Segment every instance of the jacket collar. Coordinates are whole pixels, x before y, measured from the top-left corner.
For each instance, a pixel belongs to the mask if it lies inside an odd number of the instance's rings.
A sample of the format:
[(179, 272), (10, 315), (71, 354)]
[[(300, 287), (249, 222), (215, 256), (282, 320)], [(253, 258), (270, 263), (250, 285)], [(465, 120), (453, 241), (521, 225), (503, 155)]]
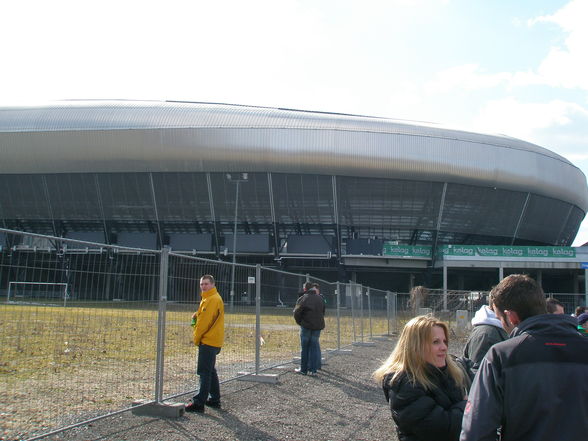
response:
[(217, 294), (217, 290), (216, 287), (214, 287), (207, 291), (201, 292), (201, 295), (202, 299), (208, 298), (209, 297), (215, 294)]
[(510, 336), (511, 338), (522, 334), (528, 331), (532, 331), (536, 333), (548, 333), (552, 335), (559, 333), (565, 333), (574, 332), (577, 328), (577, 322), (574, 317), (572, 317), (566, 314), (542, 314), (530, 317), (524, 320), (516, 327), (511, 331)]

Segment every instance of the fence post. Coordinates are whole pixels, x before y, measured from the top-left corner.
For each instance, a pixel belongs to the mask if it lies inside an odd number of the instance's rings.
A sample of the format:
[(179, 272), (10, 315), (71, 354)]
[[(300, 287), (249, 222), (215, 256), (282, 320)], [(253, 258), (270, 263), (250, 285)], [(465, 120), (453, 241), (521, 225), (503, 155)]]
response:
[(161, 251), (160, 260), (159, 287), (158, 316), (155, 383), (155, 398), (153, 403), (147, 400), (138, 400), (133, 402), (133, 408), (132, 413), (139, 416), (169, 417), (174, 418), (181, 417), (185, 411), (185, 405), (182, 403), (163, 403), (164, 354), (165, 343), (166, 312), (168, 288), (169, 264), (169, 258), (170, 246), (165, 246)]
[(369, 286), (366, 290), (366, 293), (368, 305), (368, 313), (369, 333), (370, 339), (373, 339), (372, 326), (372, 321), (371, 300), (371, 292)]
[(390, 323), (391, 319), (391, 315), (390, 311), (391, 307), (391, 295), (390, 291), (386, 291), (386, 302), (387, 330), (387, 334), (391, 336), (391, 328)]
[(259, 374), (260, 362), (261, 330), (261, 269), (261, 265), (257, 263), (256, 268), (256, 296), (255, 300), (256, 310), (256, 318), (255, 337), (256, 341), (255, 350), (255, 374), (258, 375)]
[(358, 286), (359, 288), (357, 292), (358, 296), (359, 296), (360, 316), (360, 325), (361, 341), (363, 344), (364, 340), (364, 317), (363, 296), (363, 287), (360, 283)]
[(255, 283), (256, 287), (255, 302), (256, 321), (255, 322), (255, 373), (247, 372), (238, 372), (238, 380), (243, 381), (249, 381), (276, 384), (278, 379), (277, 374), (264, 374), (260, 373), (260, 359), (261, 337), (261, 265), (257, 263), (256, 268)]
[(159, 291), (158, 327), (157, 334), (156, 376), (155, 393), (155, 403), (162, 403), (163, 387), (164, 359), (165, 341), (166, 311), (168, 278), (169, 258), (169, 254), (170, 248), (166, 245), (162, 250), (160, 258)]
[(350, 294), (351, 305), (352, 319), (352, 332), (353, 336), (352, 343), (354, 343), (357, 341), (356, 330), (356, 323), (355, 325), (356, 317), (355, 309), (356, 293), (355, 283), (351, 282), (346, 286), (349, 290)]
[(336, 306), (337, 328), (337, 350), (340, 351), (341, 349), (341, 339), (340, 318), (340, 282), (337, 282), (336, 287)]

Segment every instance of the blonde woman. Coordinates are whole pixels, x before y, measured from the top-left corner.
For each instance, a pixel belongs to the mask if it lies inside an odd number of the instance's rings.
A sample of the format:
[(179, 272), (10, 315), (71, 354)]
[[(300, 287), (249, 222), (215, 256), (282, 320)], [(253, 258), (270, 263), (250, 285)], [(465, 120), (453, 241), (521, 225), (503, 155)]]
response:
[(382, 385), (386, 398), (389, 402), (400, 441), (457, 441), (460, 435), (461, 423), (466, 402), (466, 389), (468, 382), (463, 371), (448, 353), (448, 329), (445, 323), (429, 315), (415, 317), (406, 324), (395, 348), (387, 360), (374, 374), (376, 381)]

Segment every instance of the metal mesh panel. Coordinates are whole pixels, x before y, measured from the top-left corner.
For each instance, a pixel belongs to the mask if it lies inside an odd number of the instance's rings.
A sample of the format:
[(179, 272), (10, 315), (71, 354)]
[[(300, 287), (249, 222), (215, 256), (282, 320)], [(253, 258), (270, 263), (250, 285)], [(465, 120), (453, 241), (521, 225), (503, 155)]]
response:
[(94, 174), (55, 174), (53, 175), (46, 175), (46, 179), (49, 197), (54, 217), (61, 220), (103, 220), (103, 215), (100, 209), (101, 205), (99, 198), (97, 186)]
[(97, 175), (104, 212), (106, 220), (118, 220), (135, 221), (156, 220), (155, 209), (153, 199), (149, 174), (143, 173), (131, 173), (127, 174), (101, 174)]
[(282, 174), (272, 173), (272, 179), (273, 195), (277, 222), (284, 225), (301, 224), (323, 224), (327, 226), (337, 223), (334, 218), (332, 182), (331, 176), (290, 174)]
[(42, 175), (0, 175), (0, 207), (2, 211), (2, 216), (6, 219), (50, 219), (51, 217)]
[(343, 225), (353, 226), (360, 236), (365, 237), (372, 235), (395, 239), (394, 232), (398, 230), (430, 229), (435, 228), (443, 185), (438, 183), (377, 179), (342, 177), (338, 177), (338, 205), (340, 220)]
[[(271, 214), (268, 179), (266, 173), (248, 173), (247, 180), (239, 183), (238, 219), (240, 223), (246, 222), (263, 225), (272, 223)], [(216, 220), (223, 223), (233, 225), (234, 219), (236, 191), (236, 182), (229, 180), (225, 173), (211, 173), (211, 178)], [(240, 174), (230, 174), (237, 176)]]
[(561, 233), (559, 237), (559, 241), (554, 245), (565, 246), (570, 246), (573, 242), (575, 238), (579, 228), (584, 218), (585, 213), (577, 207), (573, 206), (571, 211), (568, 220)]
[(519, 238), (540, 243), (557, 244), (559, 233), (566, 224), (570, 207), (568, 203), (554, 199), (531, 194), (517, 237)]
[(208, 194), (208, 185), (205, 173), (153, 173), (154, 192), (157, 205), (159, 220), (165, 222), (211, 222), (212, 218)]
[(452, 184), (448, 184), (444, 203), (441, 226), (441, 230), (451, 232), (458, 232), (462, 234), (471, 234), (493, 236), (513, 236), (527, 194), (516, 192), (489, 188)]

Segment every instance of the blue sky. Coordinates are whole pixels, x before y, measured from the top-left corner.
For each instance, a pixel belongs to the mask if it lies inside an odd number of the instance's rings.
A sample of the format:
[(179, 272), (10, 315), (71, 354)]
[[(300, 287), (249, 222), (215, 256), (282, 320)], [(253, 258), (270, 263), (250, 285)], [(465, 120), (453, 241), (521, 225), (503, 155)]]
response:
[[(583, 20), (588, 16), (588, 3), (584, 0), (334, 0), (163, 1), (105, 0), (100, 2), (21, 0), (0, 0), (2, 65), (0, 72), (0, 105), (25, 104), (63, 99), (141, 99), (206, 101), (315, 110), (434, 122), (467, 130), (505, 134), (539, 144), (568, 158), (588, 175), (588, 30)], [(573, 244), (588, 242), (588, 219)]]

